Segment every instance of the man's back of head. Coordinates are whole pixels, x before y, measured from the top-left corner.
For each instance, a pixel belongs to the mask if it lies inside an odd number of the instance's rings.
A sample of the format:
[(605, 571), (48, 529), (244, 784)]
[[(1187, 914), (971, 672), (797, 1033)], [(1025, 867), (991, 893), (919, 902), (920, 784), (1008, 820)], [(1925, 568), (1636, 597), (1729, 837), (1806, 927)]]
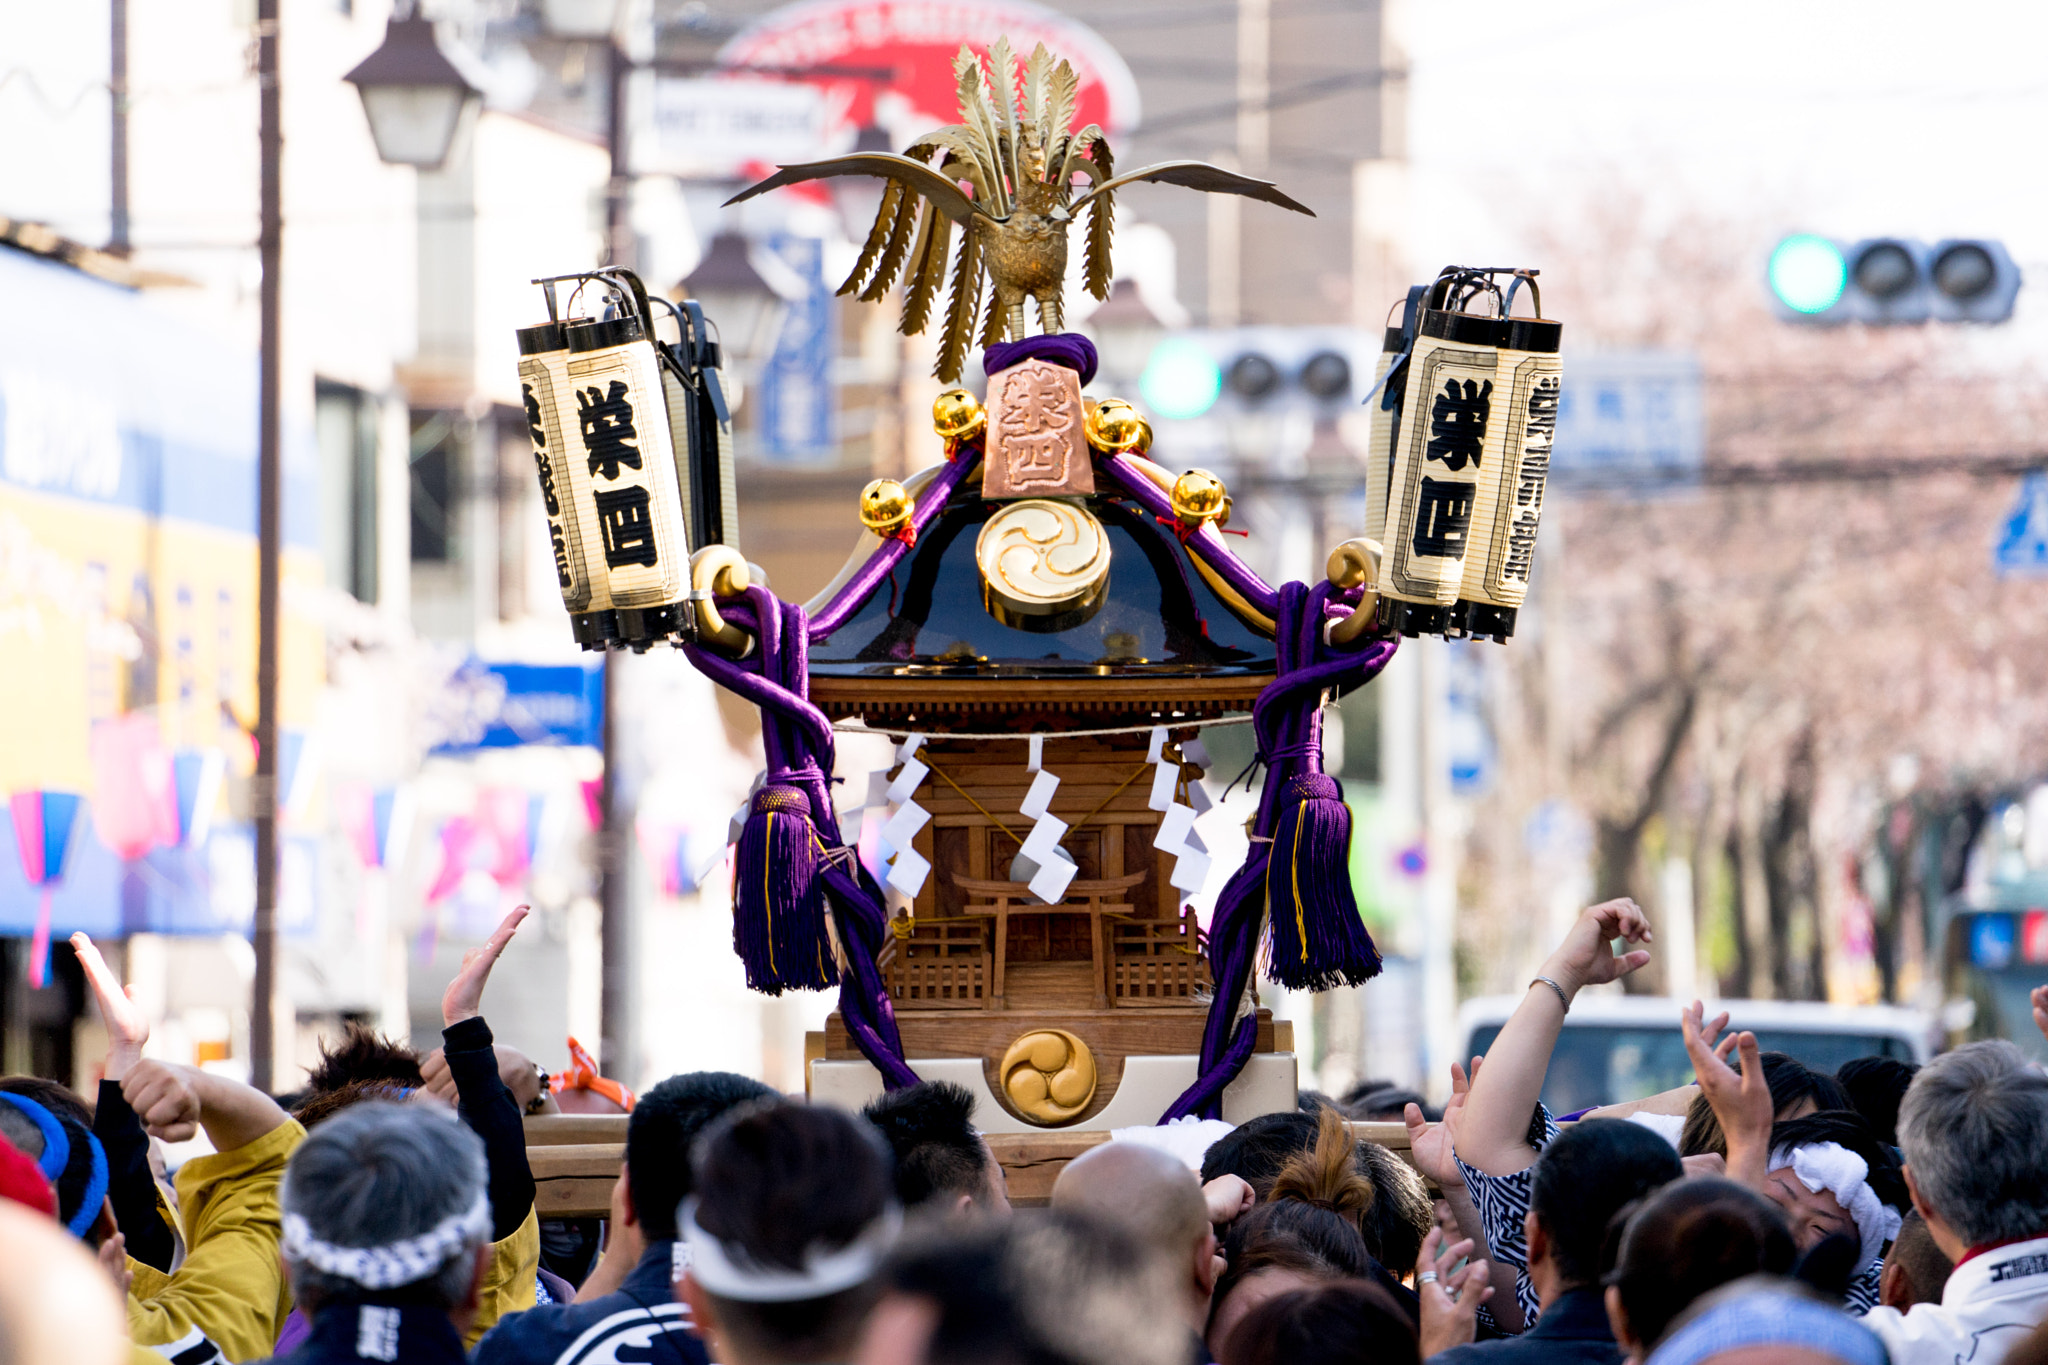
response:
[(2048, 1077), (2032, 1067), (2014, 1043), (2000, 1040), (1967, 1044), (1928, 1063), (1914, 1079), (1899, 1110), (1898, 1138), (1914, 1188), (1927, 1209), (1966, 1247), (2048, 1236)]
[(729, 1113), (700, 1138), (695, 1161), (696, 1194), (683, 1207), (680, 1232), (691, 1257), (682, 1292), (725, 1365), (773, 1365), (777, 1363), (850, 1358), (877, 1289), (872, 1280), (902, 1226), (886, 1148), (872, 1126), (851, 1114), (822, 1106), (766, 1101)]
[(1071, 1161), (1056, 1180), (1051, 1197), (1052, 1207), (1115, 1223), (1124, 1228), (1148, 1253), (1182, 1273), (1191, 1261), (1194, 1246), (1211, 1230), (1199, 1180), (1179, 1159), (1160, 1149), (1133, 1142), (1111, 1142), (1090, 1149)]
[(1921, 1303), (1938, 1303), (1954, 1266), (1935, 1242), (1925, 1222), (1918, 1213), (1909, 1211), (1903, 1218), (1898, 1232), (1885, 1256), (1880, 1286), (1880, 1302), (1904, 1312)]
[(1601, 1250), (1610, 1220), (1625, 1205), (1683, 1176), (1683, 1166), (1671, 1144), (1649, 1128), (1623, 1120), (1589, 1119), (1569, 1126), (1543, 1150), (1534, 1171), (1530, 1209), (1544, 1230), (1554, 1271), (1565, 1286), (1590, 1287), (1598, 1282)]
[(871, 1365), (1183, 1365), (1189, 1346), (1138, 1307), (1156, 1294), (1158, 1272), (1124, 1227), (1056, 1207), (1042, 1217), (972, 1223), (929, 1223), (906, 1238), (883, 1275), (888, 1295), (878, 1309), (862, 1358)]
[[(492, 1226), (483, 1143), (446, 1108), (367, 1101), (334, 1116), (303, 1140), (292, 1155), (282, 1183), (283, 1232), (280, 1248), (296, 1297), (319, 1329), (329, 1307), (358, 1301), (460, 1317), (473, 1305), (482, 1259)], [(395, 1312), (388, 1330), (398, 1332)]]
[(861, 1115), (878, 1129), (894, 1155), (896, 1195), (906, 1210), (926, 1208), (946, 1212), (969, 1206), (988, 1211), (1008, 1209), (1000, 1168), (972, 1123), (976, 1097), (964, 1087), (950, 1082), (925, 1082), (887, 1093), (864, 1108)]
[(691, 1072), (668, 1077), (639, 1098), (627, 1127), (626, 1173), (636, 1215), (645, 1238), (651, 1242), (676, 1239), (676, 1210), (692, 1192), (692, 1152), (699, 1137), (718, 1120), (738, 1106), (776, 1097), (777, 1091), (756, 1080), (730, 1072)]

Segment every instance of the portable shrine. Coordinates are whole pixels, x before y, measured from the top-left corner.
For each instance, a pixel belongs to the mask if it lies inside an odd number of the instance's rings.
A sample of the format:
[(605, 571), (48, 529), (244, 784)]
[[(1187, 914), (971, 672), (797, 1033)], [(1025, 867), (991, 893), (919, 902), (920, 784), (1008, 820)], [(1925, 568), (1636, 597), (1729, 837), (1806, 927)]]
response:
[[(970, 346), (980, 346), (987, 396), (952, 387), (934, 405), (933, 465), (905, 481), (876, 480), (859, 497), (857, 546), (832, 583), (801, 605), (754, 584), (739, 549), (702, 518), (673, 518), (694, 553), (672, 638), (704, 674), (761, 709), (767, 767), (739, 822), (733, 861), (734, 943), (756, 990), (838, 989), (838, 1006), (810, 1063), (811, 1093), (849, 1106), (918, 1079), (951, 1079), (978, 1094), (977, 1126), (994, 1135), (1103, 1129), (1196, 1116), (1244, 1117), (1294, 1106), (1297, 1076), (1289, 1038), (1256, 1003), (1256, 971), (1295, 990), (1364, 983), (1381, 969), (1350, 889), (1350, 814), (1323, 763), (1321, 707), (1378, 675), (1406, 630), (1445, 628), (1469, 580), (1507, 605), (1496, 580), (1432, 562), (1409, 610), (1383, 606), (1380, 543), (1362, 536), (1336, 547), (1319, 582), (1266, 583), (1224, 536), (1232, 503), (1218, 478), (1161, 462), (1145, 417), (1125, 400), (1086, 396), (1097, 362), (1087, 338), (1061, 330), (1068, 228), (1083, 224), (1087, 288), (1107, 298), (1114, 194), (1141, 181), (1240, 195), (1306, 213), (1275, 186), (1193, 161), (1117, 173), (1100, 129), (1071, 127), (1076, 76), (1041, 47), (1020, 63), (1000, 40), (985, 59), (964, 48), (956, 62), (962, 119), (895, 155), (865, 152), (780, 170), (733, 201), (806, 180), (870, 174), (886, 181), (877, 217), (843, 291), (873, 300), (902, 279), (905, 332), (941, 327), (937, 377), (957, 385)], [(1416, 292), (1379, 368), (1392, 397), (1376, 422), (1374, 515), (1422, 550), (1447, 541), (1443, 517), (1414, 532), (1418, 498), (1437, 497), (1433, 420), (1457, 439), (1461, 548), (1483, 478), (1499, 480), (1508, 416), (1474, 346), (1439, 360), (1435, 322), (1472, 293), (1441, 284)], [(1250, 713), (1263, 775), (1243, 863), (1217, 867), (1202, 836), (1206, 724)], [(1554, 399), (1554, 330), (1507, 349), (1499, 290), (1486, 363), (1512, 367), (1520, 423)], [(887, 733), (896, 747), (889, 767), (834, 788), (835, 726)], [(677, 489), (716, 485), (717, 462), (676, 439)], [(1415, 385), (1453, 382), (1460, 409), (1445, 418)], [(1206, 928), (1186, 904), (1192, 892), (1222, 884)]]

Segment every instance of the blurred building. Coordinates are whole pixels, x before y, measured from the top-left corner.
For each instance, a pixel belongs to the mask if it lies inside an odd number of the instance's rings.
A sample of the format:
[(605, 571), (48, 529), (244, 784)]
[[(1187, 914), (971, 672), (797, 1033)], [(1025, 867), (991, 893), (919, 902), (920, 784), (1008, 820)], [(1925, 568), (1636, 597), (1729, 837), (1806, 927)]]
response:
[[(300, 1057), (347, 1018), (434, 1041), (440, 989), (464, 950), (520, 900), (539, 912), (492, 988), (501, 1035), (555, 1064), (565, 1032), (595, 1043), (599, 989), (592, 791), (600, 689), (562, 622), (517, 394), (513, 330), (540, 318), (531, 280), (602, 259), (607, 189), (624, 192), (629, 254), (655, 289), (689, 289), (713, 307), (740, 390), (741, 545), (785, 597), (801, 600), (829, 580), (853, 545), (838, 540), (863, 482), (930, 464), (931, 341), (896, 334), (894, 306), (834, 297), (876, 203), (858, 192), (778, 195), (738, 213), (717, 206), (758, 170), (676, 131), (711, 74), (782, 9), (763, 3), (620, 6), (611, 31), (638, 72), (623, 83), (631, 183), (611, 185), (611, 44), (565, 33), (562, 5), (534, 0), (440, 0), (425, 7), (487, 98), (440, 171), (417, 172), (380, 163), (346, 72), (383, 37), (382, 0), (283, 0), (285, 411), (288, 471), (284, 950), (280, 1005)], [(126, 190), (115, 191), (107, 6), (24, 7), (11, 23), (0, 79), (0, 216), (127, 252), (117, 283), (2, 244), (0, 261), (66, 280), (65, 309), (92, 318), (135, 309), (206, 338), (219, 383), (187, 386), (197, 422), (233, 436), (219, 489), (180, 502), (130, 491), (178, 488), (183, 466), (147, 463), (147, 429), (122, 425), (113, 393), (153, 364), (137, 347), (95, 346), (84, 324), (63, 359), (92, 373), (84, 402), (116, 413), (116, 497), (21, 475), (18, 403), (0, 430), (0, 545), (10, 576), (0, 627), (11, 660), (9, 792), (76, 791), (86, 802), (51, 922), (123, 943), (168, 1054), (233, 1065), (246, 1054), (250, 883), (245, 780), (254, 712), (253, 488), (257, 161), (250, 2), (193, 12), (131, 7), (126, 84)], [(1119, 168), (1195, 156), (1273, 179), (1316, 211), (1313, 220), (1239, 200), (1143, 186), (1119, 197), (1117, 297), (1073, 309), (1126, 391), (1154, 341), (1187, 323), (1375, 326), (1404, 283), (1404, 72), (1394, 1), (1240, 0), (1198, 7), (1134, 0), (1038, 7), (988, 0), (992, 24), (1080, 23), (1090, 58), (1125, 85), (1131, 128), (1112, 130)], [(675, 655), (617, 660), (620, 796), (633, 813), (626, 867), (639, 973), (635, 1083), (687, 1066), (719, 1065), (799, 1084), (802, 1039), (829, 999), (763, 1001), (742, 991), (718, 872), (727, 819), (757, 767), (754, 715), (728, 706)], [(1, 996), (9, 1066), (82, 1077), (98, 1057), (75, 969), (58, 949), (53, 987), (25, 990), (26, 937), (10, 937)], [(846, 60), (829, 77), (789, 69), (747, 73), (789, 86), (832, 86), (812, 125), (822, 152), (900, 143), (923, 127), (900, 71)], [(1239, 502), (1279, 572), (1316, 563), (1346, 522), (1283, 492)], [(1299, 469), (1330, 433), (1296, 421), (1236, 441), (1232, 479)], [(218, 788), (167, 788), (116, 854), (121, 773), (131, 769), (219, 771)], [(30, 933), (41, 900), (23, 863), (0, 852), (0, 931)], [(1379, 781), (1378, 717), (1355, 707), (1343, 752), (1353, 783)], [(202, 538), (220, 584), (188, 587), (179, 544)], [(30, 367), (22, 349), (0, 349), (0, 396)], [(863, 88), (857, 123), (832, 116), (847, 80)], [(1360, 1029), (1340, 1010), (1327, 1027), (1344, 1048)], [(881, 24), (897, 0), (848, 0)], [(69, 720), (25, 744), (58, 700)], [(843, 771), (881, 759), (846, 743)], [(100, 520), (59, 532), (78, 505)]]

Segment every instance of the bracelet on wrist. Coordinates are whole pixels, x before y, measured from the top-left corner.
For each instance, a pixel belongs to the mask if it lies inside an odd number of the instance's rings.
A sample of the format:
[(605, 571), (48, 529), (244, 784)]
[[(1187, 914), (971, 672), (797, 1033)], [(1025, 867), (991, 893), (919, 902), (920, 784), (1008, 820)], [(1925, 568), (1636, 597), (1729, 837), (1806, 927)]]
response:
[(1540, 983), (1554, 992), (1563, 1010), (1568, 1014), (1571, 1002), (1570, 998), (1565, 989), (1559, 982), (1548, 976), (1539, 974), (1528, 983), (1529, 988), (1533, 988)]

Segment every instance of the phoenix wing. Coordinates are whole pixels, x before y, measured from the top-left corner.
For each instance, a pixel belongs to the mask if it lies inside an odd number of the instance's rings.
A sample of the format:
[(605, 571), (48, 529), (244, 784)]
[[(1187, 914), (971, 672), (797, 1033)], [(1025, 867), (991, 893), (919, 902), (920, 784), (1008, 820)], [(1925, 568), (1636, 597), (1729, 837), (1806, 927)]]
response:
[(1315, 216), (1311, 210), (1285, 194), (1272, 183), (1234, 173), (1204, 162), (1188, 160), (1160, 163), (1118, 176), (1099, 184), (1073, 203), (1072, 208), (1077, 211), (1091, 200), (1127, 185), (1140, 182), (1166, 183), (1213, 193), (1230, 193), (1263, 201), (1310, 216)]
[(854, 153), (823, 161), (782, 167), (775, 174), (738, 193), (726, 202), (726, 207), (747, 200), (772, 190), (792, 184), (851, 175), (879, 176), (903, 185), (907, 190), (921, 196), (948, 219), (965, 224), (977, 216), (995, 221), (992, 216), (936, 169), (907, 157), (886, 153)]

